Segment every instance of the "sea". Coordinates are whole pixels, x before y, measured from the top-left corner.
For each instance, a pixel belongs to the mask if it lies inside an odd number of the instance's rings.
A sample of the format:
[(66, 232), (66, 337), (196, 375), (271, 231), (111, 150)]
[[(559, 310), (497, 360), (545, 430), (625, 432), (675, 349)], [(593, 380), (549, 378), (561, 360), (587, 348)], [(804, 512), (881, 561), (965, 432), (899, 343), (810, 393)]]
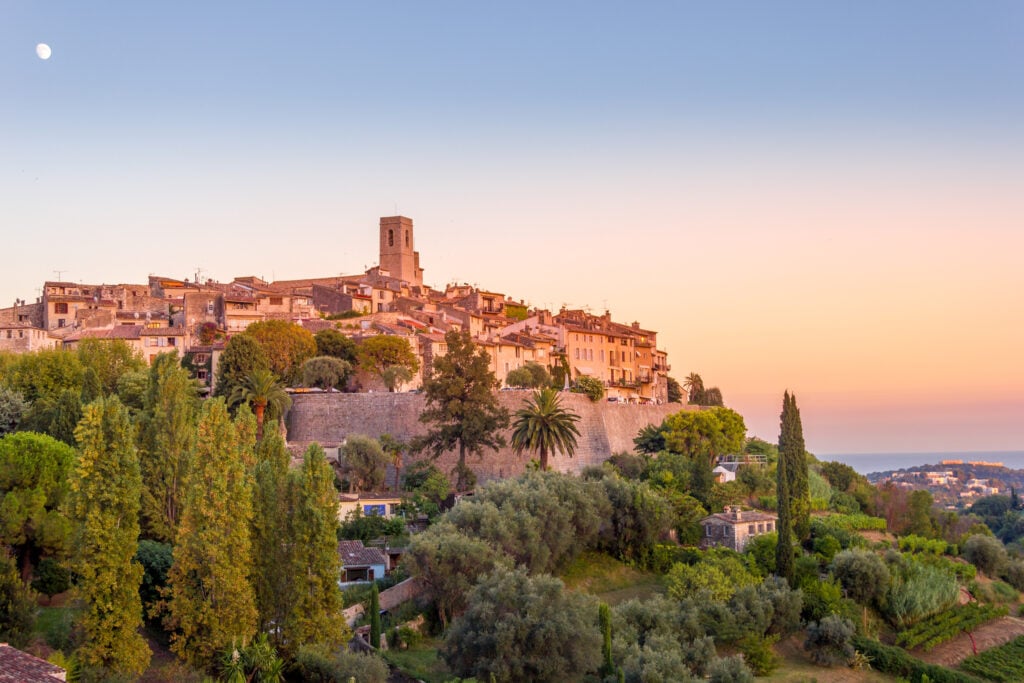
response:
[(923, 465), (939, 465), (942, 460), (950, 460), (1000, 462), (1009, 469), (1024, 469), (1024, 450), (1012, 451), (966, 451), (954, 452), (882, 453), (815, 454), (820, 461), (838, 461), (848, 465), (861, 474), (867, 475), (872, 473), (903, 469)]

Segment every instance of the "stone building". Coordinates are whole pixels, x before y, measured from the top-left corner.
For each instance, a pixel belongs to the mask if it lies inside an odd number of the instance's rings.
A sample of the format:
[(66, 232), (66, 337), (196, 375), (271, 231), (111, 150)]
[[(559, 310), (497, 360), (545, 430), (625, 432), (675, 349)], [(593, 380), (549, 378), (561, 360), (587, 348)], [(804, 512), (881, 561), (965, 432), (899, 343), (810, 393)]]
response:
[(725, 512), (710, 515), (702, 519), (703, 536), (700, 546), (704, 548), (715, 546), (726, 547), (741, 553), (751, 538), (776, 531), (778, 517), (774, 514), (756, 510), (743, 511), (739, 506), (726, 506)]

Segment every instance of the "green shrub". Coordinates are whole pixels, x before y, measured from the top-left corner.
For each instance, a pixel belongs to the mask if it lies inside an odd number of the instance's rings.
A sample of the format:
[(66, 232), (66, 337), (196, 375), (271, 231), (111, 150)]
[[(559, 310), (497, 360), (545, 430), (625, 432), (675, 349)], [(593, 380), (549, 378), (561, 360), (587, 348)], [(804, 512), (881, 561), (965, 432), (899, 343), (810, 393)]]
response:
[(390, 673), (387, 663), (380, 657), (375, 654), (352, 653), (346, 650), (331, 652), (318, 647), (302, 647), (297, 653), (291, 672), (300, 680), (312, 683), (348, 683), (353, 678), (360, 683), (386, 683)]
[(963, 633), (973, 631), (978, 625), (1007, 614), (1009, 609), (974, 603), (969, 603), (942, 612), (920, 622), (898, 634), (895, 643), (909, 650), (920, 646), (926, 651)]
[(898, 539), (898, 546), (901, 551), (913, 553), (926, 553), (936, 555), (942, 555), (949, 551), (949, 545), (946, 541), (939, 539), (931, 539), (916, 535), (908, 535)]
[(604, 385), (599, 379), (581, 374), (575, 381), (571, 389), (572, 392), (585, 394), (593, 402), (599, 401), (604, 396), (605, 390)]
[(743, 662), (742, 658), (735, 656), (715, 659), (708, 667), (708, 675), (710, 683), (753, 683), (754, 679), (753, 675)]
[(987, 535), (975, 534), (968, 538), (962, 547), (962, 555), (969, 562), (990, 577), (997, 577), (1007, 562), (1007, 555), (1004, 545), (998, 540)]
[(894, 575), (886, 595), (885, 606), (885, 613), (890, 622), (898, 626), (906, 626), (953, 606), (959, 598), (959, 587), (954, 574), (942, 568), (911, 561)]
[(779, 639), (779, 635), (764, 636), (748, 635), (739, 641), (737, 645), (752, 673), (757, 676), (767, 676), (774, 672), (781, 662), (781, 658), (773, 651), (772, 647)]
[(44, 558), (36, 568), (31, 586), (35, 590), (49, 597), (65, 591), (70, 587), (70, 571), (53, 558)]
[(808, 625), (804, 649), (808, 651), (813, 661), (821, 666), (845, 665), (853, 658), (855, 650), (852, 642), (855, 632), (855, 625), (849, 620), (838, 616), (832, 615), (824, 618), (819, 622), (813, 622)]

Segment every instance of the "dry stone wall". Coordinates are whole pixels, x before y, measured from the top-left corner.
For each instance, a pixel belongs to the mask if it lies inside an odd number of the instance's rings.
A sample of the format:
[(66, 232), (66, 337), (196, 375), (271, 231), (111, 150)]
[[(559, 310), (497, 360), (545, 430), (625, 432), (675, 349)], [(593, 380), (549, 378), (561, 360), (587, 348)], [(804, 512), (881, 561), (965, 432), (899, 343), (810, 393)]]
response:
[[(405, 442), (426, 432), (426, 428), (418, 419), (426, 402), (420, 393), (295, 394), (287, 422), (289, 445), (296, 451), (315, 441), (325, 447), (336, 447), (353, 433), (377, 437), (387, 433)], [(550, 458), (550, 466), (557, 471), (578, 473), (587, 466), (600, 464), (614, 453), (633, 450), (633, 439), (642, 428), (651, 424), (660, 424), (666, 416), (689, 407), (678, 404), (656, 405), (630, 405), (604, 401), (592, 402), (584, 395), (562, 392), (562, 406), (581, 417), (577, 425), (580, 431), (576, 453), (572, 459), (557, 453)], [(487, 451), (482, 459), (470, 456), (468, 463), (480, 481), (516, 476), (524, 471), (530, 455), (517, 456), (509, 446), (496, 452)], [(530, 394), (524, 391), (499, 391), (499, 401), (513, 414)], [(437, 463), (447, 472), (457, 463), (457, 452), (448, 452)], [(506, 441), (511, 440), (509, 431), (505, 433)]]

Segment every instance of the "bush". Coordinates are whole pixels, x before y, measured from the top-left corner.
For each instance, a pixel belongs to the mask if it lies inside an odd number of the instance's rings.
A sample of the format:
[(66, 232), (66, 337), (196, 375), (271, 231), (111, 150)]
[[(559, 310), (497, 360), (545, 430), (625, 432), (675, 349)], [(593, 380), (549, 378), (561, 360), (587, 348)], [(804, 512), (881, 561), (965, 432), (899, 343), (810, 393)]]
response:
[(1005, 581), (1019, 591), (1024, 590), (1024, 560), (1014, 559), (1008, 563), (1003, 572), (1003, 577)]
[(709, 679), (710, 683), (753, 683), (754, 679), (753, 675), (744, 663), (742, 658), (738, 656), (720, 658), (713, 661), (708, 668)]
[(889, 570), (878, 556), (870, 552), (861, 550), (846, 550), (837, 554), (832, 562), (833, 573), (849, 596), (860, 604), (865, 605), (876, 602), (885, 594), (890, 582)]
[(939, 567), (926, 565), (911, 561), (894, 577), (887, 593), (885, 604), (885, 612), (891, 623), (898, 626), (907, 626), (933, 614), (940, 612), (956, 604), (959, 596), (959, 587), (954, 574)]
[(386, 683), (390, 673), (387, 663), (376, 654), (350, 652), (346, 650), (331, 652), (315, 646), (301, 648), (296, 655), (291, 672), (301, 680), (311, 683), (348, 683), (353, 678), (360, 683)]
[(594, 402), (598, 401), (604, 396), (605, 390), (603, 383), (598, 379), (584, 375), (580, 375), (575, 381), (571, 389), (573, 393), (581, 393), (587, 395), (590, 400)]
[(969, 562), (990, 577), (997, 577), (1007, 562), (1007, 554), (1005, 548), (1001, 542), (992, 537), (979, 534), (975, 534), (968, 538), (962, 548), (962, 555)]
[(70, 571), (53, 558), (44, 558), (36, 568), (31, 586), (35, 590), (49, 597), (65, 591), (70, 587)]
[(773, 651), (772, 646), (779, 640), (779, 636), (775, 635), (763, 637), (749, 635), (739, 641), (738, 648), (743, 655), (745, 661), (754, 675), (759, 676), (767, 676), (776, 670), (782, 659)]
[(808, 635), (803, 648), (809, 652), (812, 660), (816, 663), (823, 666), (832, 666), (838, 664), (846, 664), (853, 658), (855, 651), (852, 641), (855, 631), (855, 626), (850, 620), (833, 615), (824, 618), (819, 622), (812, 622), (807, 629)]

